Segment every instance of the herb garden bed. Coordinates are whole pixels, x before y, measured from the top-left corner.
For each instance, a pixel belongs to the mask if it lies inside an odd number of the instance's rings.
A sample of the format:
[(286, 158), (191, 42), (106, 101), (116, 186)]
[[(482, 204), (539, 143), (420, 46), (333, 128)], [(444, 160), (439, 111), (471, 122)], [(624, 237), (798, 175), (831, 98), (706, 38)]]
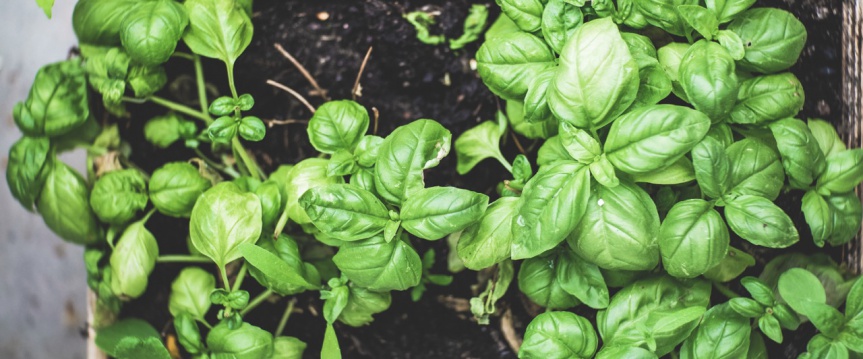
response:
[[(434, 119), (452, 133), (453, 152), (460, 151), (457, 139), (469, 130), (476, 131), (477, 126), (495, 126), (493, 121), (480, 125), (481, 121), (507, 119), (499, 117), (505, 111), (512, 122), (514, 101), (504, 101), (489, 90), (487, 84), (505, 97), (524, 97), (524, 93), (514, 95), (509, 88), (494, 85), (494, 72), (486, 67), (484, 73), (483, 62), (488, 66), (488, 56), (477, 55), (484, 38), (468, 42), (461, 47), (448, 45), (467, 31), (466, 18), (470, 24), (476, 4), (488, 8), (489, 25), (500, 15), (501, 9), (492, 1), (449, 0), (365, 0), (365, 1), (333, 0), (333, 1), (255, 0), (254, 11), (249, 14), (254, 25), (254, 38), (233, 66), (233, 78), (224, 75), (225, 61), (205, 59), (201, 69), (206, 74), (205, 99), (217, 99), (208, 109), (196, 110), (202, 94), (197, 90), (194, 55), (175, 56), (166, 64), (167, 78), (172, 80), (158, 95), (175, 103), (166, 105), (179, 111), (198, 116), (206, 121), (214, 121), (207, 112), (224, 117), (215, 119), (216, 125), (210, 125), (209, 137), (214, 141), (229, 139), (224, 144), (231, 148), (231, 141), (239, 141), (240, 137), (256, 160), (256, 165), (243, 158), (246, 154), (242, 147), (227, 150), (214, 146), (215, 152), (203, 145), (196, 150), (191, 149), (200, 138), (184, 134), (182, 129), (174, 131), (177, 135), (163, 146), (158, 145), (160, 138), (145, 138), (142, 133), (153, 133), (149, 127), (151, 118), (164, 115), (164, 103), (159, 104), (159, 100), (143, 101), (125, 98), (123, 101), (128, 118), (110, 117), (109, 112), (116, 113), (118, 104), (98, 101), (99, 92), (107, 98), (109, 91), (93, 82), (93, 69), (87, 68), (90, 84), (98, 89), (90, 92), (90, 106), (95, 117), (102, 124), (116, 122), (119, 136), (100, 136), (103, 145), (116, 149), (121, 154), (118, 161), (115, 157), (99, 157), (91, 176), (122, 166), (123, 168), (140, 168), (144, 173), (155, 174), (166, 162), (225, 155), (227, 165), (236, 162), (236, 168), (251, 173), (259, 166), (262, 173), (274, 173), (281, 165), (299, 163), (301, 160), (318, 156), (318, 152), (326, 152), (333, 162), (337, 159), (341, 150), (357, 151), (349, 154), (350, 160), (344, 160), (344, 165), (352, 169), (341, 174), (356, 174), (363, 171), (363, 151), (380, 143), (370, 145), (358, 140), (312, 138), (306, 129), (313, 114), (310, 106), (317, 108), (320, 117), (364, 112), (342, 102), (339, 105), (324, 105), (330, 99), (355, 99), (369, 110), (368, 133), (385, 137), (394, 131), (407, 131), (403, 128), (413, 126), (411, 129), (423, 134), (427, 131), (441, 131), (431, 123), (424, 123), (422, 130), (417, 130), (416, 119)], [(511, 257), (508, 250), (505, 262), (501, 259), (478, 272), (464, 271), (450, 274), (449, 269), (457, 258), (454, 243), (447, 238), (435, 241), (413, 240), (405, 247), (412, 248), (422, 257), (422, 290), (404, 290), (399, 279), (396, 284), (388, 283), (384, 287), (398, 290), (392, 292), (391, 299), (369, 299), (368, 307), (347, 309), (344, 316), (361, 313), (335, 322), (344, 307), (334, 310), (333, 306), (338, 307), (339, 295), (343, 295), (345, 304), (355, 289), (358, 293), (367, 293), (363, 288), (355, 288), (356, 284), (364, 281), (363, 287), (373, 288), (381, 284), (364, 278), (360, 270), (351, 272), (351, 284), (347, 280), (323, 281), (321, 285), (309, 285), (308, 291), (296, 295), (293, 300), (266, 296), (255, 297), (276, 287), (275, 292), (293, 294), (298, 289), (278, 287), (279, 280), (268, 277), (267, 264), (274, 258), (286, 261), (289, 251), (276, 241), (263, 241), (259, 246), (247, 245), (234, 248), (231, 254), (237, 256), (212, 260), (224, 268), (214, 276), (241, 283), (248, 270), (257, 281), (247, 278), (243, 285), (246, 298), (238, 298), (240, 290), (230, 288), (216, 290), (208, 299), (226, 309), (205, 311), (197, 318), (201, 322), (225, 318), (224, 325), (233, 328), (245, 321), (268, 331), (284, 327), (283, 335), (295, 337), (307, 345), (304, 357), (317, 357), (322, 347), (327, 351), (332, 345), (332, 327), (338, 340), (343, 358), (516, 358), (529, 322), (546, 310), (536, 304), (538, 293), (546, 289), (522, 288), (520, 291), (515, 282), (522, 282), (521, 273), (516, 280), (514, 274), (529, 266), (531, 271), (539, 273), (547, 256), (550, 269), (567, 263), (586, 263), (583, 252), (564, 250), (550, 254), (547, 251), (561, 243), (561, 239), (546, 248), (530, 247), (537, 245), (534, 241), (513, 252), (514, 257), (525, 260), (514, 264), (507, 259)], [(788, 70), (796, 76), (805, 91), (805, 100), (797, 118), (824, 118), (837, 127), (842, 137), (852, 149), (863, 145), (863, 126), (860, 117), (863, 116), (863, 90), (861, 90), (861, 77), (863, 77), (863, 57), (861, 57), (861, 36), (863, 36), (861, 8), (848, 2), (843, 2), (841, 7), (835, 0), (805, 0), (796, 2), (782, 0), (759, 1), (757, 5), (786, 9), (801, 21), (808, 31), (808, 39), (797, 63)], [(386, 183), (380, 195), (390, 206), (381, 212), (390, 216), (367, 226), (380, 226), (374, 234), (387, 242), (402, 243), (392, 237), (401, 235), (403, 230), (421, 238), (436, 239), (450, 232), (434, 226), (460, 230), (468, 225), (459, 226), (456, 216), (433, 225), (410, 223), (410, 211), (405, 210), (412, 196), (423, 198), (424, 195), (429, 203), (438, 197), (483, 203), (485, 195), (494, 199), (501, 193), (512, 199), (537, 188), (524, 185), (539, 165), (530, 170), (530, 162), (525, 170), (524, 157), (520, 156), (510, 164), (507, 160), (524, 153), (534, 163), (543, 141), (532, 138), (547, 137), (534, 134), (528, 137), (523, 133), (549, 131), (548, 129), (537, 129), (531, 121), (521, 120), (520, 136), (510, 131), (501, 132), (503, 137), (498, 136), (503, 159), (503, 166), (495, 161), (481, 161), (471, 170), (463, 158), (460, 161), (455, 154), (442, 158), (433, 156), (422, 160), (427, 161), (420, 171), (413, 174), (425, 187), (450, 186), (473, 191), (458, 192), (459, 197), (439, 189), (412, 191), (403, 188), (408, 184)], [(136, 285), (111, 282), (103, 271), (108, 257), (88, 258), (88, 269), (96, 283), (89, 283), (100, 291), (107, 290), (125, 299), (120, 313), (106, 311), (104, 302), (93, 306), (95, 323), (116, 319), (115, 317), (136, 316), (151, 324), (163, 338), (170, 353), (185, 353), (197, 343), (189, 343), (190, 332), (177, 336), (184, 329), (174, 327), (180, 325), (188, 330), (190, 324), (181, 322), (174, 308), (173, 292), (178, 290), (171, 287), (181, 271), (189, 264), (172, 262), (172, 258), (185, 261), (191, 247), (203, 251), (210, 258), (215, 257), (199, 248), (205, 227), (213, 227), (212, 224), (202, 225), (191, 208), (192, 224), (188, 220), (163, 214), (166, 210), (147, 214), (144, 220), (153, 237), (158, 238), (158, 253), (163, 257), (144, 281), (145, 290)], [(317, 243), (311, 235), (302, 235), (300, 229), (315, 233), (319, 240), (329, 244), (345, 245), (343, 257), (359, 258), (366, 254), (345, 243), (355, 243), (358, 238), (373, 242), (377, 237), (367, 239), (351, 231), (359, 231), (367, 235), (355, 226), (350, 228), (337, 227), (320, 218), (338, 216), (332, 212), (321, 216), (329, 202), (321, 197), (337, 196), (341, 202), (355, 197), (363, 199), (365, 207), (374, 207), (373, 204), (381, 201), (373, 193), (370, 199), (352, 186), (325, 186), (326, 189), (308, 191), (314, 195), (303, 195), (300, 201), (306, 222), (297, 219), (301, 216), (292, 212), (290, 219), (303, 225), (284, 224), (276, 218), (267, 218), (264, 212), (264, 231), (287, 228), (298, 238), (292, 240), (303, 276), (314, 277), (305, 270), (314, 263), (317, 280), (329, 269), (336, 269), (314, 261), (325, 261), (337, 250)], [(738, 277), (760, 275), (765, 265), (779, 255), (788, 252), (812, 253), (822, 251), (835, 261), (843, 264), (848, 270), (859, 274), (863, 261), (863, 247), (858, 238), (843, 246), (818, 248), (806, 223), (806, 218), (801, 210), (803, 191), (784, 191), (776, 203), (798, 225), (799, 241), (789, 249), (778, 250), (748, 243), (753, 240), (747, 237), (745, 241), (734, 233), (748, 233), (732, 226), (732, 245), (752, 255), (756, 264), (750, 266)], [(570, 321), (574, 316), (556, 316), (557, 314), (542, 314), (546, 323), (563, 320), (566, 325), (560, 325), (573, 331), (570, 338), (584, 334), (575, 329), (586, 323), (593, 325), (598, 321), (597, 311), (588, 307), (608, 307), (608, 286), (612, 297), (624, 283), (631, 283), (638, 275), (629, 272), (602, 273), (607, 279), (599, 276), (602, 288), (605, 288), (605, 304), (600, 298), (602, 295), (584, 294), (582, 297), (571, 293), (571, 289), (560, 289), (564, 294), (546, 294), (542, 305), (561, 309), (572, 307), (572, 303), (586, 303), (573, 308), (573, 312), (581, 317), (577, 321)], [(623, 182), (635, 189), (630, 191), (648, 194), (633, 184), (638, 175), (646, 175), (660, 167), (634, 171), (627, 159), (616, 160), (613, 168), (605, 153), (596, 152), (596, 159), (600, 154), (611, 174), (591, 155), (582, 167), (571, 148), (564, 148), (560, 156), (569, 162), (558, 167), (571, 166), (587, 174), (586, 163), (590, 162), (590, 174), (605, 187), (613, 188), (619, 184), (615, 175), (616, 166)], [(728, 276), (722, 273), (712, 273), (716, 289), (708, 296), (714, 304), (726, 301), (740, 294), (748, 298), (750, 292), (757, 302), (739, 297), (738, 304), (757, 306), (751, 317), (762, 318), (764, 307), (773, 314), (773, 291), (767, 296), (753, 280), (741, 284), (738, 280), (719, 280), (717, 277)], [(772, 357), (794, 357), (807, 351), (806, 344), (818, 332), (810, 323), (802, 325), (798, 331), (787, 332), (783, 342), (778, 323), (773, 328), (779, 331), (781, 345), (766, 339), (764, 344)], [(240, 179), (236, 188), (200, 197), (215, 208), (221, 205), (219, 196), (233, 199), (235, 204), (244, 201), (240, 198), (252, 191), (262, 197), (265, 185), (250, 179)], [(844, 285), (844, 291), (850, 286), (830, 262), (807, 262), (807, 269), (821, 277), (827, 288), (827, 303), (836, 289), (829, 284)], [(681, 296), (701, 291), (696, 284), (672, 284), (671, 277), (644, 281), (658, 288), (675, 287), (673, 295), (684, 293)], [(555, 351), (537, 344), (539, 335), (555, 335), (551, 330), (534, 329), (534, 337), (522, 355), (537, 357)], [(596, 123), (588, 124), (592, 134), (568, 125), (561, 125), (572, 139), (582, 133), (594, 140), (606, 135), (612, 137)], [(666, 214), (680, 195), (684, 198), (693, 190), (676, 187), (673, 198), (662, 206), (658, 188), (645, 185), (656, 197), (660, 213)], [(641, 344), (640, 353), (652, 344), (617, 338), (617, 355), (634, 355), (634, 351), (620, 354)], [(691, 277), (681, 266), (674, 270), (674, 258), (662, 258), (664, 270), (674, 271), (678, 277)], [(673, 40), (667, 33), (643, 32), (660, 46)], [(806, 271), (791, 271), (788, 277), (809, 285), (806, 281), (812, 278)], [(504, 293), (494, 292), (495, 286), (505, 280), (499, 278), (509, 276), (513, 285)], [(415, 27), (407, 18), (407, 14), (418, 11), (432, 16), (436, 22), (429, 22), (419, 15), (411, 20), (420, 24)], [(257, 307), (237, 322), (230, 312), (244, 310), (246, 306)], [(181, 41), (179, 53), (199, 52), (201, 44), (185, 47)], [(704, 312), (680, 310), (676, 314), (685, 319), (696, 314), (699, 318)], [(696, 127), (695, 121), (689, 112), (673, 114), (687, 121), (694, 121), (685, 125)], [(776, 303), (776, 311), (797, 316), (787, 305)], [(592, 269), (578, 268), (587, 279), (591, 273), (600, 273), (596, 265), (591, 263)], [(757, 318), (752, 328), (760, 327), (762, 332), (770, 332), (770, 324), (763, 324)], [(82, 47), (85, 57), (99, 58), (95, 49)], [(427, 150), (421, 140), (402, 149)], [(425, 44), (417, 37), (424, 25), (429, 33), (418, 37), (441, 44)], [(240, 251), (251, 269), (236, 263), (227, 263), (240, 257)], [(310, 278), (288, 278), (291, 285), (298, 285), (297, 282), (313, 282)], [(699, 149), (710, 153), (714, 141), (705, 141)], [(287, 327), (281, 314), (288, 305), (290, 314)], [(785, 268), (773, 268), (773, 284)], [(609, 19), (603, 25), (592, 25), (594, 30), (604, 25), (617, 31)], [(651, 338), (654, 351), (658, 343), (669, 338)], [(724, 201), (724, 194), (713, 201), (707, 211), (713, 210), (714, 203)], [(210, 350), (230, 340), (214, 340)], [(346, 325), (366, 322), (374, 314), (374, 320), (365, 326)], [(234, 92), (233, 96), (227, 96), (236, 90), (239, 94), (251, 94), (252, 102)], [(350, 259), (340, 264), (338, 259), (334, 259), (344, 272), (349, 272), (340, 265), (348, 266)], [(684, 101), (669, 97), (670, 103), (686, 105)], [(585, 355), (593, 355), (596, 349), (588, 350), (589, 344), (585, 344)], [(571, 6), (562, 1), (548, 1), (562, 7)], [(252, 114), (263, 121), (242, 117), (241, 114)], [(466, 217), (470, 217), (469, 209), (480, 205), (465, 205)], [(212, 261), (199, 265), (212, 271)], [(668, 326), (678, 325), (680, 328), (692, 324), (666, 323)], [(380, 303), (391, 301), (386, 312)], [(603, 11), (601, 6), (594, 10), (592, 17)], [(728, 39), (718, 41), (730, 49)], [(614, 357), (613, 350), (608, 350), (605, 358)], [(546, 160), (544, 167), (559, 166)], [(753, 137), (765, 136), (763, 133), (747, 133)], [(678, 97), (687, 92), (674, 88)], [(327, 171), (341, 171), (345, 169), (327, 167)], [(391, 187), (400, 189), (401, 193), (389, 192)], [(561, 53), (560, 46), (548, 54)], [(561, 106), (551, 109), (557, 116)], [(618, 11), (613, 3), (609, 14)], [(784, 328), (789, 316), (781, 318)], [(717, 310), (721, 316), (732, 312)], [(766, 335), (775, 339), (775, 330)], [(610, 1), (597, 1), (596, 3), (609, 5)], [(223, 109), (216, 106), (224, 98)], [(525, 283), (536, 282), (537, 278), (525, 280)], [(788, 303), (797, 310), (800, 304)], [(687, 342), (691, 349), (696, 339)], [(119, 146), (120, 137), (127, 145)], [(105, 76), (111, 78), (110, 66)], [(633, 127), (637, 122), (628, 116)], [(475, 299), (485, 291), (486, 297)], [(734, 308), (738, 314), (746, 309)], [(477, 321), (486, 321), (486, 325), (478, 325)], [(288, 93), (295, 90), (299, 94), (294, 96)], [(760, 293), (771, 299), (758, 298)], [(496, 29), (498, 33), (512, 29)], [(230, 168), (221, 172), (230, 175)], [(395, 248), (389, 255), (397, 256)], [(320, 295), (326, 296), (325, 306)], [(440, 193), (420, 192), (440, 190)], [(640, 196), (634, 193), (628, 200)], [(394, 207), (406, 213), (396, 213)], [(575, 240), (567, 239), (571, 247)], [(617, 259), (605, 260), (605, 265)], [(549, 219), (533, 218), (539, 222)], [(227, 117), (223, 126), (218, 123)], [(284, 210), (286, 221), (289, 209)], [(222, 167), (217, 162), (212, 168)], [(606, 340), (613, 334), (605, 333)], [(134, 83), (129, 84), (138, 93)], [(516, 167), (513, 171), (504, 166)], [(265, 289), (259, 282), (268, 284)], [(129, 153), (128, 162), (123, 157)], [(307, 99), (309, 106), (301, 102)], [(788, 246), (782, 242), (776, 246)], [(509, 181), (500, 181), (515, 176)], [(397, 146), (388, 142), (386, 146)], [(473, 227), (464, 231), (477, 230)], [(699, 191), (697, 184), (693, 191)], [(605, 143), (610, 148), (610, 140)], [(339, 191), (351, 192), (347, 195)], [(762, 204), (753, 200), (752, 204)], [(356, 181), (363, 185), (362, 179)], [(176, 126), (182, 126), (182, 120)], [(278, 253), (281, 257), (269, 253)]]

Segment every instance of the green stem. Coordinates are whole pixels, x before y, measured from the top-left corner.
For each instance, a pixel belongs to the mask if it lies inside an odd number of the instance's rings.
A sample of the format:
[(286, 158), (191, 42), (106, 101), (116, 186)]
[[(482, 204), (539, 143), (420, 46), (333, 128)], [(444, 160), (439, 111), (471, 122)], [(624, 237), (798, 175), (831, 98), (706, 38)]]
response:
[(208, 103), (206, 95), (206, 88), (201, 59), (199, 55), (195, 54), (193, 58), (196, 77), (197, 86), (199, 102), (201, 107), (201, 112), (208, 113)]
[(235, 281), (232, 287), (232, 291), (238, 291), (240, 288), (244, 279), (246, 276), (248, 270), (247, 265), (248, 264), (244, 262), (239, 271), (235, 279)]
[[(229, 281), (226, 270), (224, 266), (219, 266), (220, 274), (223, 281), (223, 285), (225, 290), (229, 292), (231, 291), (231, 287), (230, 286)], [(227, 311), (231, 308), (226, 308)]]
[(291, 299), (288, 304), (287, 308), (284, 313), (279, 323), (275, 333), (274, 332), (274, 337), (280, 336), (283, 332), (285, 328), (287, 322), (292, 312), (293, 312), (296, 301), (296, 299)]
[(508, 172), (512, 173), (513, 169), (512, 165), (501, 155), (495, 157), (507, 170)]
[(740, 297), (740, 295), (736, 293), (726, 286), (725, 285), (715, 281), (714, 280), (713, 285), (717, 290), (728, 298), (731, 299)]
[(253, 299), (240, 313), (241, 316), (246, 316), (244, 315), (258, 306), (266, 300), (274, 293), (271, 289), (267, 289), (267, 290), (263, 292)]
[(261, 171), (256, 163), (249, 157), (248, 153), (240, 141), (238, 137), (235, 136), (232, 140), (232, 144), (237, 154), (240, 158), (244, 166), (248, 171), (252, 177), (259, 180), (263, 180), (261, 173)]
[(212, 260), (206, 257), (201, 256), (183, 255), (162, 255), (157, 258), (157, 263), (212, 263)]
[(238, 93), (235, 86), (234, 76), (234, 72), (233, 63), (226, 63), (226, 67), (228, 78), (229, 87), (233, 98), (236, 99), (238, 98)]
[(276, 239), (283, 231), (285, 226), (286, 226), (288, 219), (288, 214), (286, 209), (285, 211), (283, 211), (278, 221), (275, 229), (273, 234), (273, 238)]
[(213, 160), (208, 157), (198, 148), (194, 148), (195, 153), (209, 166), (214, 168), (232, 177), (233, 178), (237, 178), (241, 175), (234, 169), (230, 167), (218, 164)]
[(204, 320), (200, 318), (195, 319), (200, 323), (202, 324), (209, 329), (211, 329), (214, 327)]
[(178, 103), (156, 96), (151, 96), (146, 99), (152, 102), (167, 108), (187, 115), (201, 120), (208, 125), (214, 121), (206, 112), (200, 112), (192, 109), (187, 106)]

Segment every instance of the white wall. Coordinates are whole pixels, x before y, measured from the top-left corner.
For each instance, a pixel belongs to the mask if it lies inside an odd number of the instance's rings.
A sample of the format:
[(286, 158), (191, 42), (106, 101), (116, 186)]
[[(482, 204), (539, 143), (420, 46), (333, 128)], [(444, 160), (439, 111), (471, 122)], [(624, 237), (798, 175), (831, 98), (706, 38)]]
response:
[[(86, 344), (79, 331), (86, 325), (85, 297), (86, 277), (82, 258), (83, 248), (62, 241), (47, 229), (39, 216), (27, 212), (12, 198), (5, 180), (5, 174), (9, 148), (21, 135), (13, 123), (12, 110), (15, 103), (25, 99), (34, 76), (41, 65), (65, 59), (70, 48), (76, 43), (71, 24), (71, 15), (75, 0), (55, 0), (53, 19), (49, 20), (33, 0), (0, 0), (0, 126), (0, 165), (4, 173), (0, 186), (0, 358), (11, 359), (84, 358)], [(65, 161), (77, 168), (83, 168), (83, 157), (80, 153), (72, 156), (62, 156)]]

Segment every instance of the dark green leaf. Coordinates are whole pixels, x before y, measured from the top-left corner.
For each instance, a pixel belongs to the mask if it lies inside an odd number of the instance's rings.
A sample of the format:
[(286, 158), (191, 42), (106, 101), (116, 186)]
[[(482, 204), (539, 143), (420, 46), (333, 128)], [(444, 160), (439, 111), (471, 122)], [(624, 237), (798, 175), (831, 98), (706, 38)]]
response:
[[(519, 270), (518, 277), (519, 289), (533, 302), (550, 310), (571, 308), (581, 303), (575, 296), (564, 289), (564, 284), (561, 279), (573, 280), (573, 278), (568, 278), (567, 274), (561, 272), (572, 267), (562, 265), (561, 253), (551, 253), (546, 255), (529, 258), (525, 260)], [(573, 287), (571, 282), (569, 287)]]
[(805, 95), (801, 83), (791, 72), (781, 73), (781, 74), (758, 76), (741, 82), (737, 98), (737, 102), (732, 109), (728, 119), (729, 123), (764, 125), (776, 120), (794, 116), (802, 109), (805, 99)]
[(746, 289), (755, 301), (756, 301), (762, 305), (770, 307), (775, 305), (776, 299), (773, 290), (758, 278), (748, 276), (741, 279), (741, 283)]
[(256, 142), (264, 139), (266, 132), (266, 126), (260, 118), (253, 116), (246, 116), (241, 119), (239, 123), (238, 132), (241, 137), (246, 140)]
[(576, 227), (588, 206), (588, 198), (586, 194), (590, 192), (590, 178), (587, 166), (569, 161), (564, 161), (542, 167), (524, 188), (518, 213), (513, 223), (513, 234), (512, 259), (530, 258), (556, 246), (566, 238)]
[(40, 137), (36, 138), (24, 136), (14, 143), (9, 151), (6, 173), (6, 179), (13, 197), (27, 210), (32, 211), (34, 203), (38, 197), (48, 174), (52, 166), (48, 164), (51, 144), (49, 139)]
[(784, 10), (765, 7), (752, 9), (741, 13), (729, 24), (728, 29), (734, 32), (742, 39), (746, 49), (744, 59), (739, 63), (742, 69), (764, 73), (774, 73), (791, 67), (796, 61), (806, 43), (807, 33), (803, 24), (792, 14)]
[(392, 204), (400, 205), (412, 195), (424, 187), (423, 171), (438, 165), (443, 157), (449, 153), (451, 141), (451, 133), (438, 123), (432, 120), (418, 120), (406, 125), (399, 127), (389, 135), (381, 146), (380, 152), (375, 167), (375, 187), (380, 197)]
[(110, 171), (97, 180), (91, 193), (89, 203), (97, 217), (103, 222), (118, 226), (127, 223), (136, 217), (139, 211), (143, 210), (148, 203), (147, 186), (146, 180), (138, 170), (134, 169)]
[[(562, 50), (560, 56), (560, 65), (548, 91), (548, 104), (557, 118), (564, 122), (568, 122), (579, 128), (598, 129), (611, 122), (627, 109), (635, 99), (638, 90), (639, 76), (637, 64), (629, 52), (626, 42), (622, 39), (617, 26), (609, 17), (589, 22), (577, 28)], [(589, 79), (603, 79), (600, 81), (593, 81)]]
[(338, 184), (330, 184), (313, 188), (305, 192), (299, 199), (299, 203), (316, 227), (333, 238), (346, 241), (352, 241), (369, 238), (383, 231), (390, 218), (386, 207), (373, 193), (352, 185)]
[(858, 186), (863, 180), (863, 149), (856, 148), (840, 152), (832, 155), (826, 159), (826, 167), (817, 180), (816, 190), (820, 193), (825, 194), (837, 194), (848, 193)]
[(659, 230), (658, 243), (664, 268), (671, 275), (676, 277), (691, 278), (701, 275), (720, 263), (728, 251), (730, 239), (728, 229), (721, 216), (710, 203), (699, 199), (692, 199), (675, 204), (668, 213)]
[(703, 274), (705, 278), (721, 282), (727, 282), (741, 275), (747, 268), (755, 265), (755, 259), (747, 253), (732, 247), (729, 247), (728, 253), (720, 262), (720, 263)]
[(750, 195), (759, 196), (772, 201), (777, 198), (784, 183), (784, 171), (778, 156), (774, 150), (759, 140), (748, 138), (734, 143), (726, 149), (731, 166), (731, 181), (728, 193), (739, 195)]
[(59, 160), (51, 162), (36, 204), (37, 211), (42, 217), (46, 225), (56, 234), (64, 240), (79, 244), (94, 244), (102, 239), (101, 230), (91, 209), (89, 202), (90, 192), (85, 181), (78, 172)]
[(726, 304), (722, 304), (713, 307), (705, 313), (701, 322), (693, 335), (684, 342), (680, 352), (680, 359), (702, 358), (709, 359), (729, 358), (727, 359), (743, 358), (748, 350), (750, 342), (750, 320), (739, 315)]
[(731, 165), (724, 146), (718, 141), (710, 137), (707, 137), (692, 149), (692, 160), (696, 179), (702, 192), (707, 196), (711, 198), (720, 198), (726, 194), (731, 185)]
[(577, 358), (591, 358), (596, 351), (598, 343), (597, 337), (592, 325), (587, 319), (568, 312), (546, 312), (534, 318), (527, 327), (524, 336), (524, 341), (519, 351), (519, 358), (552, 358), (556, 357)]
[[(799, 189), (807, 189), (812, 182), (825, 170), (826, 165), (825, 160), (817, 141), (803, 121), (792, 118), (788, 118), (771, 123), (770, 128), (776, 140), (777, 146), (782, 159), (782, 164), (788, 177), (791, 187)], [(863, 180), (862, 173), (860, 179)]]
[(769, 200), (762, 197), (747, 195), (742, 195), (728, 202), (725, 211), (726, 220), (733, 231), (741, 237), (754, 244), (771, 248), (785, 248), (799, 241), (799, 235), (793, 222), (784, 211)]
[[(660, 255), (656, 241), (660, 226), (659, 216), (654, 203), (647, 193), (636, 185), (622, 181), (618, 186), (611, 188), (595, 184), (590, 190), (590, 194), (583, 217), (567, 239), (568, 245), (580, 256), (604, 269), (643, 270), (653, 269), (658, 263)], [(582, 191), (579, 196), (587, 198)]]
[(404, 201), (400, 215), (401, 225), (410, 233), (424, 239), (435, 240), (463, 229), (480, 219), (488, 204), (488, 196), (467, 190), (450, 187), (432, 187), (420, 190)]
[(13, 110), (13, 118), (19, 129), (26, 135), (36, 137), (43, 136), (54, 137), (68, 133), (86, 122), (90, 114), (88, 105), (86, 79), (84, 70), (79, 60), (69, 60), (43, 66), (37, 73), (30, 90), (27, 100), (16, 104)]
[(368, 239), (346, 243), (340, 247), (333, 260), (344, 275), (357, 285), (375, 291), (404, 290), (414, 286), (420, 282), (422, 271), (422, 264), (419, 256), (410, 245), (398, 237), (387, 243), (381, 234)]

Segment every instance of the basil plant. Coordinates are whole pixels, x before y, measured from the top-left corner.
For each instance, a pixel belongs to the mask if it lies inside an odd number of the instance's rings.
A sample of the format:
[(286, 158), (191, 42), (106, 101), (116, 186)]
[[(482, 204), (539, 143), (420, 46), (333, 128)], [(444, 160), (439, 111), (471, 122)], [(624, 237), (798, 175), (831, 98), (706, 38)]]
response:
[[(503, 13), (490, 28), (476, 56), (480, 78), (505, 104), (495, 120), (481, 123), (455, 140), (459, 173), (466, 174), (482, 159), (493, 158), (511, 172), (478, 222), (467, 227), (456, 240), (457, 255), (467, 268), (498, 273), (488, 284), (507, 285), (516, 276), (519, 291), (533, 303), (548, 310), (527, 325), (520, 358), (678, 358), (766, 358), (764, 337), (781, 344), (784, 330), (797, 330), (808, 318), (818, 330), (804, 358), (829, 358), (863, 354), (849, 302), (844, 316), (838, 311), (842, 300), (826, 303), (821, 279), (804, 270), (785, 268), (776, 275), (779, 290), (752, 276), (737, 278), (756, 264), (754, 253), (792, 248), (804, 237), (819, 247), (843, 245), (855, 237), (861, 226), (861, 203), (854, 190), (863, 180), (863, 149), (847, 149), (831, 124), (819, 119), (796, 119), (806, 99), (801, 83), (789, 69), (798, 59), (808, 36), (803, 24), (787, 11), (771, 8), (750, 8), (755, 1), (658, 1), (654, 0), (600, 1), (537, 0), (533, 1), (496, 1)], [(509, 162), (500, 147), (507, 131), (539, 142)], [(486, 324), (499, 297), (486, 291), (470, 301), (478, 322)], [(796, 223), (776, 199), (790, 192), (800, 197), (801, 223)], [(855, 292), (846, 284), (828, 289), (830, 296), (851, 300)], [(585, 305), (575, 313), (596, 312), (595, 323), (567, 311)], [(735, 294), (726, 284), (749, 291), (752, 299)], [(517, 275), (508, 274), (515, 260), (521, 262)]]

